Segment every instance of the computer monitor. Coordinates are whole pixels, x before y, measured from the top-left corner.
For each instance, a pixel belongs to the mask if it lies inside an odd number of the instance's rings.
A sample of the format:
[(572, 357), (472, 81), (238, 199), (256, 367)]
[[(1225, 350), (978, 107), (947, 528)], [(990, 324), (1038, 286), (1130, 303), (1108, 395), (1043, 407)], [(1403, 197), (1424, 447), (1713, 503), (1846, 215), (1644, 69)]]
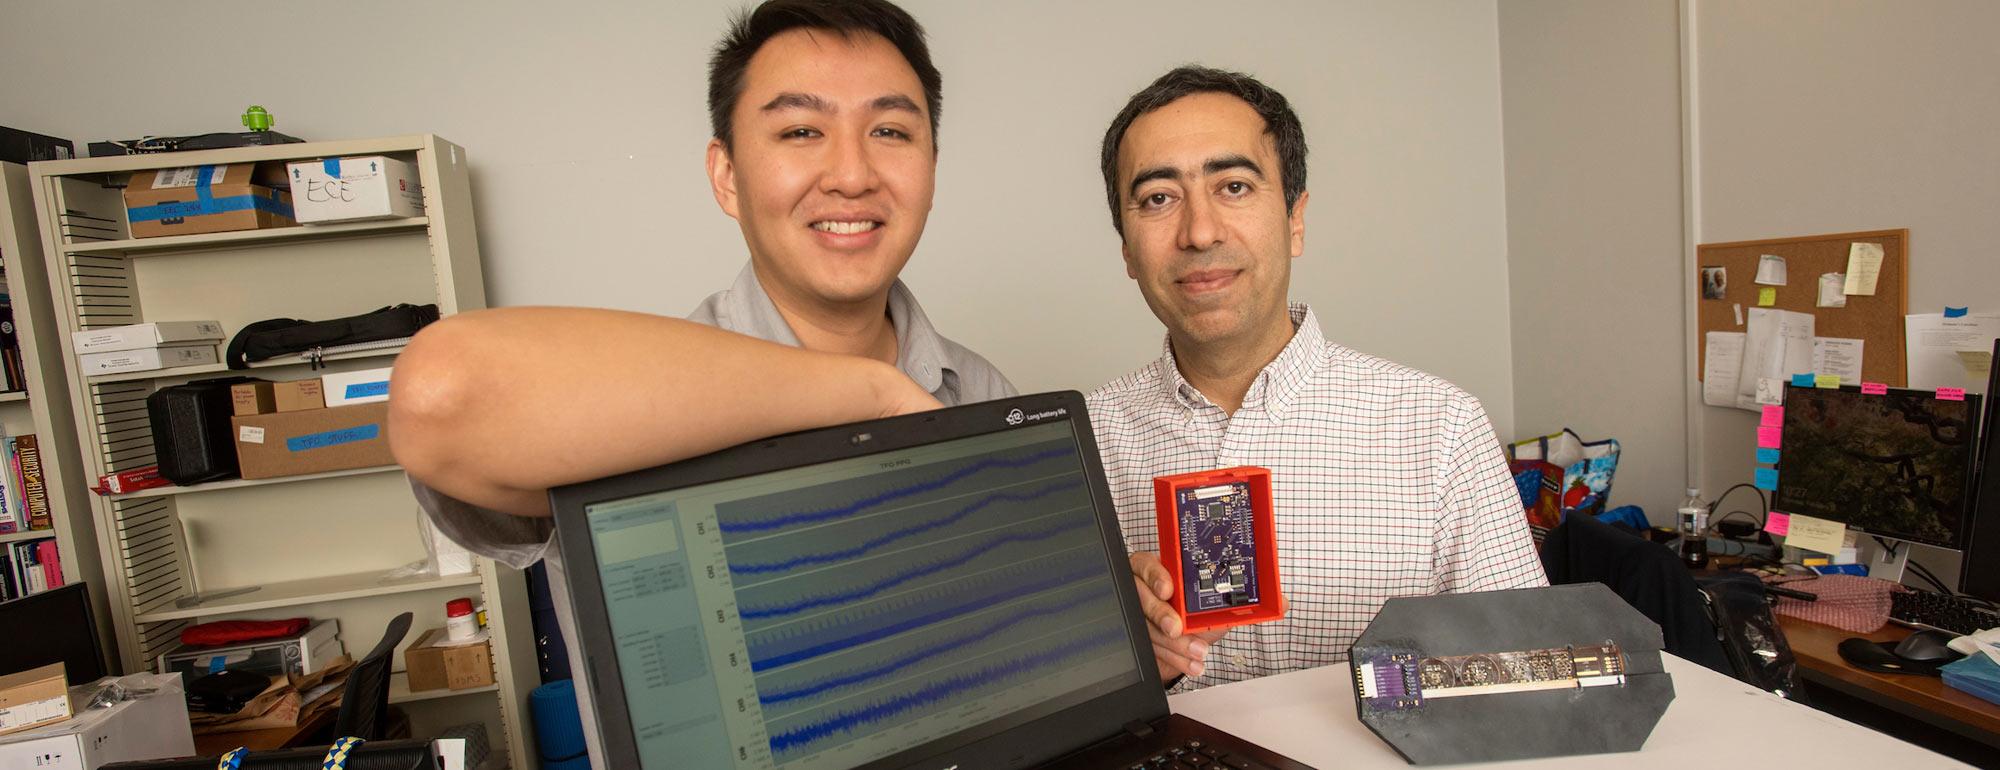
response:
[[(1961, 562), (1961, 592), (1989, 601), (2000, 602), (2000, 418), (2000, 403), (1994, 400), (2000, 393), (2000, 365), (1990, 371), (1986, 392), (1987, 410), (1982, 426), (1983, 433), (1976, 496), (1968, 526), (1969, 534)], [(1995, 340), (1995, 357), (2000, 359), (2000, 340)]]
[(93, 682), (106, 674), (96, 625), (86, 583), (75, 583), (0, 604), (0, 629), (25, 630), (21, 632), (10, 632), (0, 644), (0, 674), (22, 671), (59, 661), (64, 663), (67, 680), (71, 686)]
[(1975, 473), (1980, 396), (1967, 394), (1962, 401), (1939, 399), (1933, 391), (1890, 389), (1883, 395), (1864, 395), (1856, 385), (1837, 388), (1786, 387), (1777, 484), (1771, 503), (1774, 511), (1836, 521), (1869, 534), (1952, 549), (1964, 548)]

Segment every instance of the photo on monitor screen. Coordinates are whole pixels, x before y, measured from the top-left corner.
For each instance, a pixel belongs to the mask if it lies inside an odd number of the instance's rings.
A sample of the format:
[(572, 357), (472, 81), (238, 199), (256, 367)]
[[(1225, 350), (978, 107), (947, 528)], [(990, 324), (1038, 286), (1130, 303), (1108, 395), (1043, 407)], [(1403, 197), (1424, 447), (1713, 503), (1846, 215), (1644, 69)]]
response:
[(1939, 400), (1933, 392), (1892, 389), (1885, 395), (1864, 395), (1854, 386), (1838, 388), (1787, 388), (1784, 399), (1783, 436), (1772, 510), (1843, 522), (1872, 534), (1952, 548), (1962, 547), (1963, 523), (1968, 512), (1980, 400), (1975, 394), (1962, 401)]

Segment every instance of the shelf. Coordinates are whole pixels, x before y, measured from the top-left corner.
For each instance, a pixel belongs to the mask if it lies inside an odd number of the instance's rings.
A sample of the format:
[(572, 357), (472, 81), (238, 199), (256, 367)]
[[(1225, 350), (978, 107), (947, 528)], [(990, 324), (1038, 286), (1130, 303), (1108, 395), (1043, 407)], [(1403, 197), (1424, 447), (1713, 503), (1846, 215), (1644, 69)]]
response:
[[(136, 623), (153, 623), (294, 606), (465, 586), (479, 586), (482, 578), (478, 572), (441, 578), (425, 577), (387, 582), (382, 577), (385, 571), (269, 583), (250, 593), (224, 597), (191, 608), (178, 608), (168, 601), (167, 608), (135, 616)], [(208, 589), (217, 592), (229, 591), (227, 587)]]
[(391, 674), (388, 702), (392, 704), (498, 692), (498, 684), (491, 684), (479, 687), (455, 690), (443, 689), (412, 692), (408, 689), (407, 672), (398, 671)]
[(263, 486), (402, 471), (401, 465), (388, 465), (272, 478), (250, 480), (236, 479), (198, 484), (190, 486), (171, 486), (151, 488), (123, 494), (111, 495), (110, 499), (123, 500), (259, 487)]
[[(288, 354), (277, 358), (251, 363), (248, 370), (230, 370), (226, 362), (196, 366), (176, 367), (144, 371), (86, 376), (85, 381), (91, 385), (130, 381), (206, 375), (311, 365), (309, 360)], [(396, 356), (402, 351), (403, 346), (374, 349), (324, 355), (321, 360), (330, 362)]]
[(29, 394), (24, 390), (20, 391), (0, 392), (0, 403), (21, 402), (25, 402), (29, 400)]
[(57, 536), (53, 529), (43, 529), (22, 531), (4, 534), (0, 534), (0, 543), (10, 543), (22, 541), (49, 538)]
[(278, 242), (291, 243), (334, 238), (387, 234), (423, 229), (429, 225), (428, 217), (418, 217), (318, 225), (300, 225), (286, 227), (174, 236), (167, 236), (69, 244), (62, 247), (65, 252), (71, 254), (117, 254), (140, 255), (147, 252), (215, 249)]

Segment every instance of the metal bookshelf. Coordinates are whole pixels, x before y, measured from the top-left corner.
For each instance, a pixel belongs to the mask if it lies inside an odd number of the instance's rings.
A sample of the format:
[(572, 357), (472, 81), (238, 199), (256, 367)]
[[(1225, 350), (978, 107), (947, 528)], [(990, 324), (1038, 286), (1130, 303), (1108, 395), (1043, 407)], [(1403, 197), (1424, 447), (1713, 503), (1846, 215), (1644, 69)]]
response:
[[(77, 371), (70, 332), (149, 321), (217, 320), (231, 333), (254, 321), (278, 317), (317, 319), (349, 316), (399, 302), (436, 303), (445, 315), (485, 306), (465, 152), (437, 136), (418, 136), (38, 163), (31, 170), (48, 265), (48, 288), (60, 319), (60, 362), (74, 387), (66, 388), (82, 467), (89, 477), (155, 463), (144, 399), (159, 387), (229, 373), (222, 365), (83, 377)], [(389, 571), (425, 554), (416, 523), (420, 514), (404, 475), (392, 466), (279, 478), (154, 489), (90, 499), (124, 669), (139, 670), (178, 645), (179, 630), (193, 623), (226, 618), (334, 617), (350, 655), (365, 653), (394, 614), (409, 610), (417, 616), (405, 647), (426, 628), (443, 625), (443, 602), (467, 594), (484, 603), (492, 632), (496, 685), (468, 690), (393, 694), (421, 731), (484, 718), (517, 767), (533, 767), (535, 754), (527, 717), (527, 694), (538, 682), (525, 583), (521, 572), (480, 558), (472, 575), (387, 579)], [(224, 163), (278, 162), (358, 155), (386, 155), (416, 162), (423, 187), (426, 217), (152, 238), (97, 240), (64, 236), (64, 216), (83, 215), (124, 225), (121, 185), (134, 172)], [(389, 366), (399, 347), (325, 356), (328, 371)], [(256, 375), (282, 379), (310, 374), (306, 360), (276, 359), (258, 363)]]

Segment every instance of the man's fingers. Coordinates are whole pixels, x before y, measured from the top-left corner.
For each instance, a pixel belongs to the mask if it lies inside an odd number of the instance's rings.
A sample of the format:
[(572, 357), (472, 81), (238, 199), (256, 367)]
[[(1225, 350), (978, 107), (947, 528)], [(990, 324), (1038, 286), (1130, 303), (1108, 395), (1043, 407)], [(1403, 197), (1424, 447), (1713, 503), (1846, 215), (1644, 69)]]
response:
[(1141, 587), (1147, 589), (1158, 599), (1162, 601), (1170, 600), (1173, 596), (1174, 586), (1167, 571), (1160, 561), (1157, 554), (1152, 552), (1132, 553), (1131, 560), (1132, 570)]
[(1205, 660), (1206, 655), (1212, 645), (1212, 641), (1204, 640), (1194, 635), (1169, 635), (1149, 623), (1148, 630), (1150, 640), (1156, 648), (1165, 648), (1187, 659), (1198, 661)]
[(1184, 674), (1197, 677), (1201, 676), (1205, 668), (1199, 660), (1193, 660), (1170, 649), (1155, 645), (1154, 650), (1157, 664), (1163, 681), (1171, 679), (1176, 676)]
[(1172, 606), (1163, 602), (1156, 602), (1151, 607), (1141, 607), (1148, 614), (1150, 625), (1167, 635), (1177, 637), (1181, 635), (1183, 628), (1182, 623)]

